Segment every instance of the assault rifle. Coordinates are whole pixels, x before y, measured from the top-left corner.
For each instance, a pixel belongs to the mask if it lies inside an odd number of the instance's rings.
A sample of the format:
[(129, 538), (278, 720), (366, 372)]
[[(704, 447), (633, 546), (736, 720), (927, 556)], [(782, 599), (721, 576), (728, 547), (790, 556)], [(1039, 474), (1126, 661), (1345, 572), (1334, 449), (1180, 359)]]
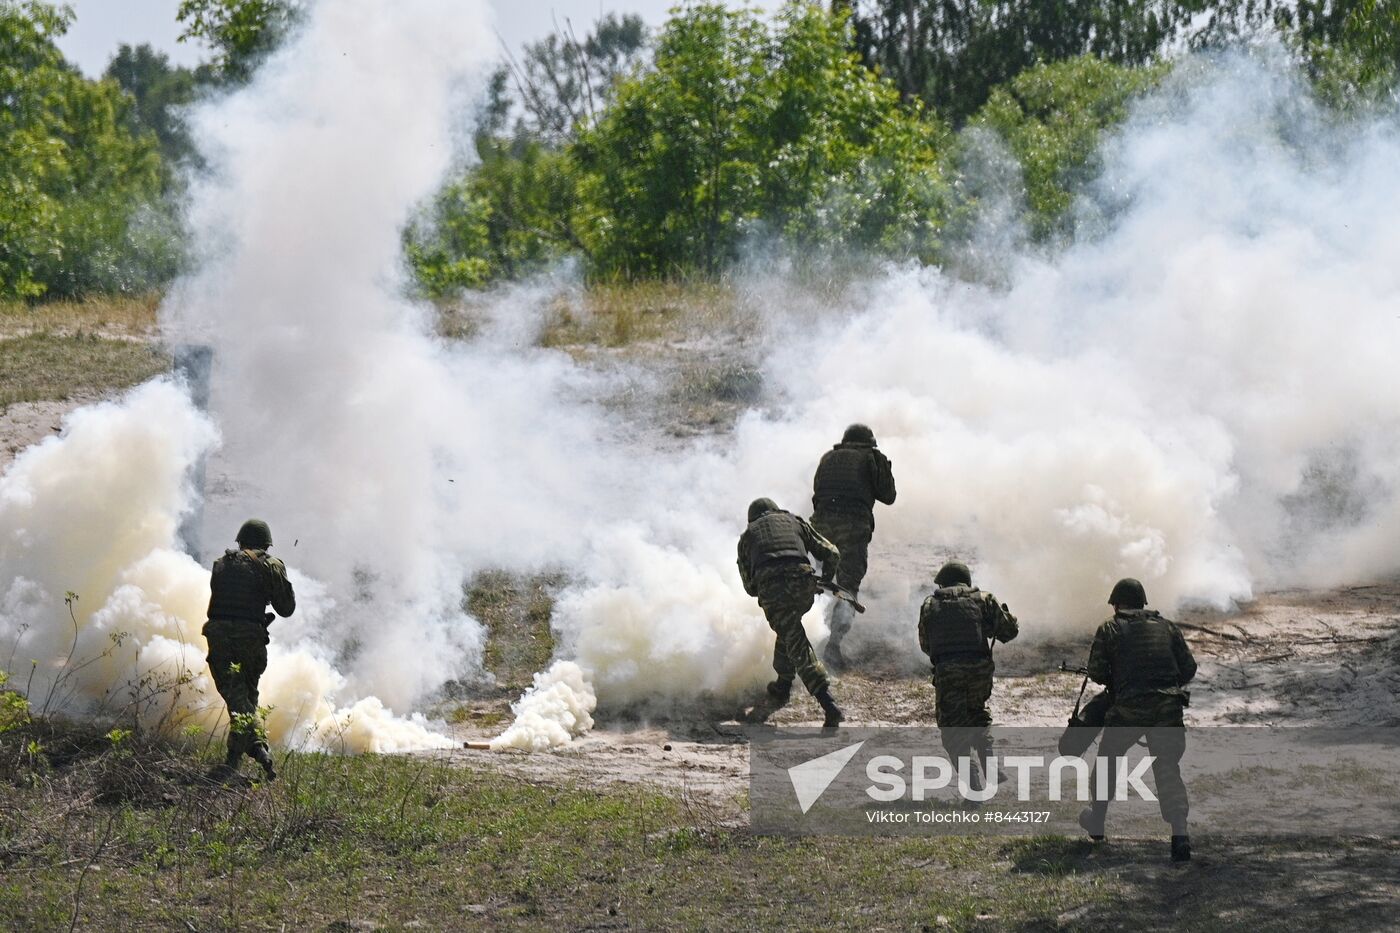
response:
[(834, 582), (817, 578), (816, 583), (818, 590), (828, 592), (840, 600), (849, 603), (857, 613), (864, 613), (866, 609), (851, 592), (842, 588)]

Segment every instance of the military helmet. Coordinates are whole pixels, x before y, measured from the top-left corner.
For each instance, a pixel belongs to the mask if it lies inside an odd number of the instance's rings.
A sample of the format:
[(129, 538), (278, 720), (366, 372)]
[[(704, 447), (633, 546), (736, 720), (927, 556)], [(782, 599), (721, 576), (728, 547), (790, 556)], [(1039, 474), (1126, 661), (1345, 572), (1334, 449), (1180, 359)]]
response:
[(842, 443), (862, 443), (876, 445), (875, 437), (871, 428), (865, 424), (855, 423), (846, 428), (842, 438)]
[(1111, 605), (1127, 609), (1140, 609), (1145, 607), (1147, 603), (1144, 585), (1135, 578), (1123, 578), (1117, 582), (1113, 588), (1108, 600)]
[(236, 536), (236, 541), (241, 547), (264, 550), (272, 546), (272, 538), (269, 526), (266, 522), (258, 519), (250, 519), (242, 524)]
[(779, 508), (775, 502), (768, 498), (760, 498), (753, 501), (748, 508), (748, 521), (751, 523), (764, 514), (774, 511), (779, 511)]
[(972, 581), (970, 570), (964, 562), (954, 560), (946, 562), (939, 570), (934, 581), (936, 585), (942, 587), (958, 585), (970, 586)]

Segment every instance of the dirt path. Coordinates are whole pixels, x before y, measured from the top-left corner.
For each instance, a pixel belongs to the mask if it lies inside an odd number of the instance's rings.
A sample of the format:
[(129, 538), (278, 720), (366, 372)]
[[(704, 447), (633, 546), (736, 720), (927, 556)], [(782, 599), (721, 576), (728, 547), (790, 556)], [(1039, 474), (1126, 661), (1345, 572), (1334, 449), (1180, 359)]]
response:
[(101, 395), (90, 394), (59, 401), (18, 402), (0, 409), (0, 471), (4, 470), (22, 450), (59, 432), (63, 418), (74, 409), (99, 400)]
[[(1266, 595), (1236, 614), (1199, 612), (1182, 615), (1187, 637), (1200, 664), (1187, 717), (1190, 725), (1400, 725), (1400, 582), (1322, 592), (1291, 591)], [(492, 768), (532, 781), (566, 780), (594, 785), (649, 784), (695, 797), (735, 818), (747, 784), (747, 747), (737, 715), (714, 714), (683, 720), (648, 723), (605, 721), (572, 746), (553, 753), (454, 751), (447, 756), (470, 766)], [(1014, 643), (998, 647), (998, 679), (991, 707), (997, 723), (1062, 726), (1072, 707), (1082, 678), (1054, 671), (1060, 660), (1081, 664), (1088, 650), (1085, 642)], [(908, 673), (908, 659), (876, 655), (860, 659), (861, 668), (840, 678), (839, 696), (852, 724), (932, 726), (932, 691), (925, 676)], [(768, 720), (776, 725), (820, 726), (819, 708), (798, 690), (791, 703)], [(463, 740), (486, 740), (499, 731), (500, 708), (489, 726), (461, 726), (455, 734)], [(480, 705), (502, 708), (509, 700), (499, 696)]]

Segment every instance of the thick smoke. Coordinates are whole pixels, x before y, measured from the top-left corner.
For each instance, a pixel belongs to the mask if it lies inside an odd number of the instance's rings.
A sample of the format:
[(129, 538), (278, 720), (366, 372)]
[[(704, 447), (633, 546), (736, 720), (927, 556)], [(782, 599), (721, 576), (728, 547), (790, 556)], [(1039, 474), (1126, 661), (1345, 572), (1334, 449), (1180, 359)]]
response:
[[(1229, 607), (1265, 587), (1337, 584), (1394, 572), (1400, 560), (1400, 384), (1390, 359), (1400, 342), (1400, 276), (1393, 261), (1400, 233), (1400, 145), (1393, 117), (1346, 126), (1314, 106), (1304, 84), (1275, 63), (1239, 57), (1220, 62), (1188, 61), (1107, 145), (1105, 176), (1079, 207), (1089, 235), (1060, 254), (1004, 256), (1006, 286), (989, 288), (947, 278), (935, 270), (894, 270), (820, 316), (794, 304), (790, 289), (767, 288), (769, 407), (746, 414), (721, 449), (688, 454), (667, 466), (654, 529), (600, 537), (594, 585), (565, 594), (557, 616), (576, 657), (593, 670), (601, 703), (732, 690), (763, 678), (767, 639), (738, 587), (731, 556), (746, 499), (763, 494), (805, 512), (814, 461), (848, 421), (869, 421), (894, 461), (901, 494), (895, 508), (880, 508), (865, 595), (872, 611), (858, 621), (852, 644), (877, 640), (893, 645), (918, 665), (914, 620), (938, 562), (953, 553), (971, 558), (977, 581), (1013, 604), (1030, 639), (1090, 632), (1117, 577), (1142, 578), (1154, 605), (1170, 611), (1187, 602)], [(814, 637), (823, 633), (816, 611), (806, 621)]]
[[(1116, 577), (1139, 576), (1157, 607), (1247, 601), (1259, 587), (1357, 580), (1395, 571), (1400, 530), (1400, 387), (1388, 358), (1399, 344), (1400, 144), (1392, 118), (1342, 126), (1310, 105), (1304, 86), (1267, 61), (1187, 62), (1107, 145), (1103, 180), (1079, 208), (1087, 236), (1061, 253), (1004, 255), (997, 287), (969, 284), (930, 270), (893, 269), (818, 307), (780, 274), (748, 283), (761, 312), (764, 399), (723, 435), (681, 442), (659, 438), (646, 385), (624, 362), (583, 364), (534, 340), (554, 285), (508, 289), (493, 297), (481, 334), (464, 344), (434, 339), (430, 310), (403, 299), (399, 230), (450, 164), (458, 90), (493, 52), (479, 7), (441, 0), (385, 4), (356, 0), (316, 5), (303, 33), (248, 88), (209, 108), (197, 120), (213, 166), (193, 205), (205, 262), (166, 304), (167, 335), (214, 348), (211, 415), (223, 442), (209, 457), (203, 547), (214, 555), (249, 513), (267, 518), (300, 590), (299, 615), (273, 626), (275, 652), (265, 682), (282, 742), (335, 734), (357, 749), (433, 743), (422, 725), (397, 719), (448, 679), (480, 677), (481, 626), (461, 611), (462, 584), (480, 569), (568, 572), (553, 616), (561, 661), (538, 678), (497, 747), (549, 748), (589, 728), (595, 709), (739, 696), (767, 678), (773, 638), (733, 567), (747, 502), (761, 495), (806, 514), (814, 463), (851, 420), (870, 423), (896, 466), (899, 502), (877, 512), (876, 540), (852, 648), (878, 641), (917, 662), (913, 617), (939, 562), (954, 553), (970, 560), (978, 583), (1012, 603), (1028, 639), (1090, 632)], [(84, 652), (101, 651), (107, 632), (139, 629), (151, 659), (116, 653), (89, 698), (161, 659), (178, 660), (206, 690), (201, 722), (211, 721), (199, 636), (208, 571), (173, 550), (175, 527), (193, 502), (185, 478), (213, 443), (214, 429), (166, 382), (75, 415), (65, 436), (24, 454), (0, 482), (0, 636), (31, 626), (21, 653), (63, 666), (62, 590), (79, 590)], [(76, 492), (45, 481), (92, 472), (104, 481)], [(806, 621), (822, 635), (820, 607)]]

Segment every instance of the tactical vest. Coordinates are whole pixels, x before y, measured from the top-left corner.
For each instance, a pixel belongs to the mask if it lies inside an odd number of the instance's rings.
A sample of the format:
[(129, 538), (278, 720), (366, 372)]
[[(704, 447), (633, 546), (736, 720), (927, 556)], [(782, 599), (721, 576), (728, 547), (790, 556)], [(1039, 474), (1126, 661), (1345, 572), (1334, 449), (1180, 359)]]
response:
[(870, 447), (850, 447), (842, 445), (828, 452), (822, 457), (814, 478), (814, 506), (825, 504), (846, 504), (873, 510), (875, 502), (874, 491), (870, 476)]
[(1118, 698), (1181, 687), (1180, 674), (1172, 647), (1172, 634), (1167, 622), (1157, 612), (1150, 610), (1121, 610), (1114, 616), (1120, 627), (1112, 663), (1114, 695)]
[(211, 597), (207, 615), (211, 619), (242, 620), (264, 624), (266, 608), (271, 598), (270, 571), (259, 558), (246, 551), (229, 550), (214, 563), (211, 578)]
[(983, 630), (984, 601), (978, 589), (961, 585), (938, 589), (926, 604), (926, 617), (924, 621), (931, 659), (935, 662), (954, 657), (989, 657), (991, 652)]
[(751, 570), (756, 573), (760, 568), (779, 561), (807, 560), (807, 550), (798, 517), (783, 511), (771, 511), (761, 516), (749, 525), (750, 545), (749, 553)]

